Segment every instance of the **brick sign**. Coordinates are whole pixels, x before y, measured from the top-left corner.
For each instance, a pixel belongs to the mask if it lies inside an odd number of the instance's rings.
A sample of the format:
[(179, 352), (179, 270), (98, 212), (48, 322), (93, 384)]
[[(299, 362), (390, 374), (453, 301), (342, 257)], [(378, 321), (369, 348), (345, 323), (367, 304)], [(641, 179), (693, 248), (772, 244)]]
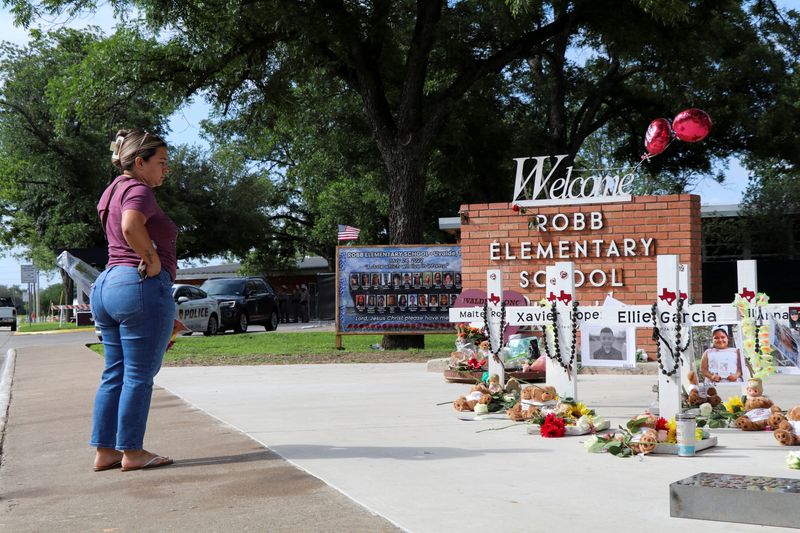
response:
[(627, 202), (551, 206), (514, 210), (511, 203), (473, 204), (461, 206), (462, 274), (466, 288), (484, 288), (486, 270), (502, 268), (504, 286), (521, 292), (533, 300), (544, 297), (545, 267), (559, 261), (574, 261), (577, 298), (585, 305), (600, 304), (611, 290), (619, 300), (629, 304), (648, 304), (653, 302), (656, 289), (656, 254), (677, 254), (681, 263), (689, 264), (691, 276), (691, 293), (698, 301), (701, 293), (701, 247), (700, 196), (683, 194), (675, 195), (631, 197)]

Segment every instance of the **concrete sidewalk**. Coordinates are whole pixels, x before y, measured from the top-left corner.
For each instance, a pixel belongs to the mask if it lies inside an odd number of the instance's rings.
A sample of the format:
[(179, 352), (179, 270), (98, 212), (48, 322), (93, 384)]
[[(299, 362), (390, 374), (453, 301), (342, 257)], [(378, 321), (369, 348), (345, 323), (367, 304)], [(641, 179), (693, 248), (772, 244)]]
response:
[[(787, 531), (780, 528), (670, 518), (669, 484), (700, 472), (735, 473), (800, 479), (800, 472), (786, 468), (785, 459), (790, 448), (778, 446), (770, 432), (743, 432), (735, 429), (715, 430), (720, 445), (691, 458), (663, 455), (624, 459), (605, 454), (589, 454), (581, 444), (583, 437), (548, 439), (528, 434), (526, 424), (477, 434), (478, 430), (508, 426), (511, 422), (503, 418), (462, 422), (450, 405), (435, 406), (469, 390), (469, 386), (445, 383), (441, 374), (427, 373), (424, 364), (333, 365), (164, 368), (156, 382), (201, 409), (243, 431), (298, 466), (403, 528), (416, 533), (519, 532), (617, 531), (682, 532)], [(579, 377), (579, 398), (611, 421), (614, 428), (644, 410), (656, 398), (651, 389), (658, 376), (592, 375)], [(767, 394), (785, 408), (798, 404), (798, 376), (774, 376), (765, 387)]]
[(389, 522), (370, 513), (316, 478), (302, 472), (242, 433), (187, 405), (183, 400), (161, 389), (155, 390), (145, 445), (149, 449), (176, 459), (175, 465), (147, 471), (122, 473), (118, 470), (96, 473), (92, 471), (93, 451), (87, 446), (93, 397), (102, 368), (102, 359), (81, 345), (66, 345), (55, 348), (18, 348), (11, 402), (0, 470), (0, 530), (9, 532), (62, 531), (166, 532), (171, 531), (397, 531)]

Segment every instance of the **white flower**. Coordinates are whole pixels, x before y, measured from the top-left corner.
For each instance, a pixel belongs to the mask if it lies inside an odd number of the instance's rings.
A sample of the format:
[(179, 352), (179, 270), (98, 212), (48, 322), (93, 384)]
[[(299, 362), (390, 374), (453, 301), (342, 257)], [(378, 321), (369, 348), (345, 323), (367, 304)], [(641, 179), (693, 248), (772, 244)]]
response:
[(789, 468), (794, 469), (800, 469), (800, 452), (789, 452), (789, 453), (786, 459), (786, 463)]
[(586, 449), (590, 449), (592, 446), (598, 442), (598, 437), (595, 435), (590, 436), (587, 440), (583, 442), (583, 444)]
[(709, 416), (712, 412), (713, 408), (710, 403), (704, 403), (699, 406), (699, 409), (700, 415), (705, 417)]
[(586, 433), (590, 431), (592, 427), (592, 420), (590, 416), (584, 415), (579, 418), (576, 422), (575, 425), (578, 430), (583, 433)]
[(506, 402), (510, 402), (515, 400), (516, 399), (514, 395), (512, 394), (505, 394), (503, 397), (503, 401)]
[(474, 408), (474, 412), (477, 414), (487, 414), (488, 412), (488, 405), (486, 404), (476, 404)]

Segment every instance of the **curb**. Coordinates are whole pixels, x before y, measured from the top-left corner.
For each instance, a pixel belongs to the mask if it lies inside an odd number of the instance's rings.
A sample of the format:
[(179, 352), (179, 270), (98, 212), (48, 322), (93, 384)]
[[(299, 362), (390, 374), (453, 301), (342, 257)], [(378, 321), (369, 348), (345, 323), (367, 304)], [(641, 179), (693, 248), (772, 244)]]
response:
[(9, 349), (0, 374), (0, 453), (2, 453), (6, 425), (11, 397), (11, 387), (15, 370), (16, 354), (16, 349)]
[(93, 331), (96, 329), (92, 327), (80, 327), (82, 328), (62, 329), (58, 329), (42, 331), (24, 332), (15, 331), (14, 335), (39, 335), (54, 334), (71, 333), (85, 331)]

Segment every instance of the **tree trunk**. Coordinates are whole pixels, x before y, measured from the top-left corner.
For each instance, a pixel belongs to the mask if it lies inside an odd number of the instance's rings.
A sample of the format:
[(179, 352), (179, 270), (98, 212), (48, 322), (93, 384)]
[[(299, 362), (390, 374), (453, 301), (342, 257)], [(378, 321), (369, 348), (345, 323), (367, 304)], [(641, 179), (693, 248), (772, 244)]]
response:
[[(411, 138), (407, 146), (400, 146), (396, 143), (390, 153), (391, 160), (387, 162), (389, 181), (389, 236), (391, 245), (416, 244), (421, 243), (423, 233), (422, 228), (423, 205), (426, 182), (425, 169), (427, 160), (420, 142)], [(399, 349), (424, 348), (424, 335), (384, 335), (381, 346), (385, 349)]]

